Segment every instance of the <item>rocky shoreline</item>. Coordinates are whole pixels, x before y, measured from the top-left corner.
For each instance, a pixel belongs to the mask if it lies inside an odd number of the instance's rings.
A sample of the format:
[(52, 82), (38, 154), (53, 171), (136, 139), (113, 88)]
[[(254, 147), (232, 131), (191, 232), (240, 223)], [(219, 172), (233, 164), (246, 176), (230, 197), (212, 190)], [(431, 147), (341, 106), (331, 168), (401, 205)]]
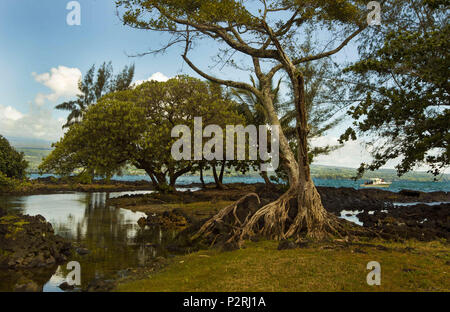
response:
[(71, 244), (58, 235), (55, 235), (52, 225), (48, 222), (40, 215), (34, 216), (22, 215), (5, 215), (0, 218), (0, 269), (27, 269), (49, 267), (65, 262), (72, 252), (72, 248)]
[[(396, 193), (385, 190), (375, 189), (362, 189), (323, 187), (318, 187), (324, 207), (331, 213), (341, 217), (346, 211), (357, 217), (364, 227), (371, 228), (384, 238), (400, 240), (413, 238), (426, 241), (443, 238), (450, 239), (450, 192), (425, 192), (406, 190)], [(129, 195), (111, 200), (111, 204), (137, 211), (143, 206), (156, 205), (160, 203), (188, 203), (208, 201), (215, 201), (226, 199), (234, 201), (251, 192), (255, 192), (260, 196), (262, 205), (276, 199), (281, 194), (280, 190), (269, 189), (263, 184), (246, 185), (242, 184), (227, 185), (227, 190), (216, 190), (212, 188), (195, 192), (180, 193), (175, 195), (158, 195), (154, 194), (140, 195)], [(170, 212), (158, 213), (151, 213), (146, 220), (141, 220), (142, 224), (154, 224), (175, 226), (179, 219), (173, 217), (180, 214), (179, 209)], [(396, 206), (397, 203), (411, 204), (410, 206), (400, 207)], [(442, 203), (434, 206), (427, 205), (422, 203)], [(202, 222), (197, 219), (195, 223)]]
[(21, 187), (17, 189), (0, 192), (0, 195), (22, 196), (33, 195), (54, 194), (68, 192), (82, 192), (86, 193), (101, 192), (119, 192), (147, 190), (153, 190), (153, 185), (149, 182), (144, 180), (138, 181), (120, 181), (112, 180), (108, 181), (104, 180), (98, 180), (88, 184), (79, 182), (71, 178), (64, 178), (58, 179), (51, 177), (44, 178), (40, 178), (31, 180)]
[[(398, 193), (374, 189), (368, 189), (360, 190), (348, 189), (318, 188), (324, 205), (327, 210), (339, 216), (344, 212), (356, 212), (354, 214), (365, 227), (373, 229), (385, 238), (408, 239), (414, 238), (414, 239), (427, 241), (441, 238), (450, 239), (450, 193), (444, 192), (434, 192), (428, 193), (408, 190), (404, 190)], [(426, 204), (428, 203), (435, 203), (432, 205)]]

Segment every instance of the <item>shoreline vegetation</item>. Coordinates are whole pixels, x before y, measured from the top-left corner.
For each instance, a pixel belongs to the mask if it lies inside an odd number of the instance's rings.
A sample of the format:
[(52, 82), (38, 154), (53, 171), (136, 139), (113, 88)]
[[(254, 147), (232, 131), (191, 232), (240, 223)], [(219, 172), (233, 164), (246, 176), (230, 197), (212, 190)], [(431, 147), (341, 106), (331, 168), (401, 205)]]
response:
[(112, 181), (101, 180), (90, 182), (79, 181), (76, 177), (72, 178), (62, 178), (46, 177), (48, 178), (33, 179), (25, 181), (14, 181), (13, 185), (0, 191), (0, 195), (20, 196), (35, 195), (51, 194), (69, 192), (84, 192), (88, 193), (99, 192), (115, 192), (138, 191), (148, 191), (153, 190), (153, 186), (147, 181), (120, 181), (110, 180)]

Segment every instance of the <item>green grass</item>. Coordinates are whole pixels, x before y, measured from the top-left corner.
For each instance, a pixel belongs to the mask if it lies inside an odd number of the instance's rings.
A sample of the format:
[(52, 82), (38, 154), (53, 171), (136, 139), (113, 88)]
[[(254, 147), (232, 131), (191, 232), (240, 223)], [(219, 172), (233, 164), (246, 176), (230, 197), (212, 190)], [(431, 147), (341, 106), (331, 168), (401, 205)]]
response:
[[(132, 281), (124, 281), (118, 285), (117, 291), (182, 291), (283, 291), (391, 291), (450, 291), (449, 262), (449, 246), (439, 242), (424, 243), (409, 242), (405, 244), (381, 243), (392, 250), (383, 251), (373, 247), (357, 247), (368, 253), (354, 253), (355, 246), (341, 249), (323, 249), (319, 246), (290, 250), (278, 251), (276, 242), (267, 241), (255, 243), (247, 243), (247, 248), (230, 252), (220, 252), (216, 250), (208, 250), (174, 258), (162, 271), (149, 275), (147, 279)], [(366, 277), (369, 272), (366, 268), (369, 261), (378, 261), (381, 265), (381, 286), (367, 286)], [(414, 247), (413, 251), (403, 250), (408, 246)]]

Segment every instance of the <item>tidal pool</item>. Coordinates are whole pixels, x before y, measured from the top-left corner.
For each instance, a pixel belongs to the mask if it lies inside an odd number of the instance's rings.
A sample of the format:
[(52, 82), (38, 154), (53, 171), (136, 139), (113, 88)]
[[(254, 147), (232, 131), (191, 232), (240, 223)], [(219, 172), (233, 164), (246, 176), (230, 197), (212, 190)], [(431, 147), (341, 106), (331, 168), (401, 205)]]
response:
[[(75, 253), (68, 261), (78, 261), (81, 266), (81, 288), (85, 287), (89, 282), (95, 278), (109, 279), (117, 277), (120, 272), (128, 268), (144, 266), (158, 256), (169, 256), (165, 247), (175, 236), (175, 232), (163, 232), (160, 228), (154, 227), (141, 228), (136, 222), (146, 214), (139, 212), (134, 212), (105, 204), (107, 199), (127, 194), (133, 194), (138, 192), (114, 192), (112, 193), (70, 193), (46, 195), (20, 196), (0, 196), (0, 207), (11, 213), (17, 212), (28, 215), (41, 215), (54, 226), (55, 233), (67, 239), (76, 245), (89, 249), (89, 254), (82, 256)], [(0, 270), (0, 291), (11, 291), (18, 279), (22, 275), (36, 282), (45, 291), (62, 291), (58, 286), (65, 281), (68, 271), (65, 264), (50, 269), (42, 270), (18, 271)]]

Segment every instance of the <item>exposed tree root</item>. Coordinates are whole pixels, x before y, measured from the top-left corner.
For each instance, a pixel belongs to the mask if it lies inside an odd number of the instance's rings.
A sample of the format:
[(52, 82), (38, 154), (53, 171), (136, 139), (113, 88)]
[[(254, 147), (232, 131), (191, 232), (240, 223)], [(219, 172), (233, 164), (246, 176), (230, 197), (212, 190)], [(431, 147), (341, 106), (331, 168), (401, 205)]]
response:
[(206, 222), (203, 225), (199, 230), (191, 239), (195, 239), (201, 236), (207, 236), (214, 235), (214, 242), (224, 229), (228, 229), (230, 236), (234, 236), (239, 233), (242, 227), (255, 212), (258, 208), (261, 202), (259, 196), (255, 193), (249, 193), (234, 203), (224, 208)]
[(223, 209), (203, 225), (193, 238), (204, 237), (209, 237), (212, 245), (218, 242), (227, 243), (236, 243), (240, 246), (245, 239), (250, 239), (254, 237), (262, 237), (279, 240), (291, 238), (297, 241), (304, 239), (321, 240), (336, 237), (342, 238), (354, 235), (374, 236), (375, 234), (366, 229), (353, 224), (327, 212), (322, 205), (320, 196), (312, 182), (308, 182), (304, 188), (292, 187), (275, 201), (261, 207), (261, 201), (258, 195), (254, 193), (248, 194), (231, 205)]

